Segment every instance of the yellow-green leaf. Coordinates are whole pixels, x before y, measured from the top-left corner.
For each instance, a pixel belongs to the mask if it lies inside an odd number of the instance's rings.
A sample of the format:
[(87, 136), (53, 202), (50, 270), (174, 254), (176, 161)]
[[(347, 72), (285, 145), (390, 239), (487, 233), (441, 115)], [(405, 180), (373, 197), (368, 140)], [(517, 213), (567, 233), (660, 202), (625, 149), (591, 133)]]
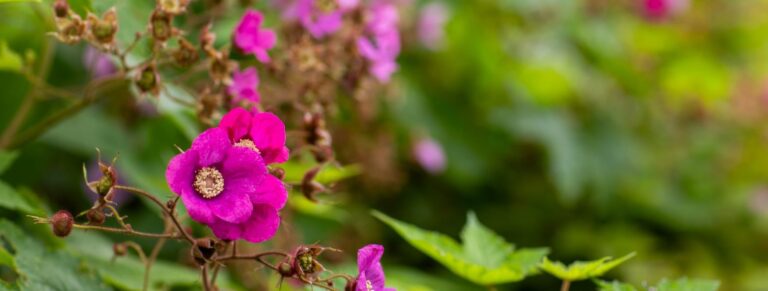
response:
[[(15, 52), (9, 48), (7, 44), (4, 40), (0, 40), (0, 71), (4, 70), (13, 71), (20, 71), (22, 67), (22, 58)], [(0, 3), (9, 2), (6, 0), (0, 0)]]
[[(397, 220), (375, 210), (373, 215), (391, 227), (400, 235), (413, 246), (442, 264), (456, 274), (479, 285), (491, 285), (519, 281), (527, 276), (536, 272), (536, 267), (542, 259), (548, 253), (548, 249), (544, 248), (524, 249), (513, 251), (511, 244), (505, 242), (500, 237), (483, 226), (470, 213), (468, 224), (462, 233), (466, 245), (469, 239), (469, 246), (463, 246), (450, 237), (440, 233), (424, 230), (412, 225)], [(476, 249), (486, 245), (492, 251), (483, 251)], [(480, 237), (474, 238), (469, 237), (475, 234)], [(496, 267), (489, 267), (491, 261)], [(481, 260), (488, 260), (488, 262), (478, 262)], [(485, 238), (489, 241), (479, 241)]]
[(629, 259), (635, 256), (634, 252), (614, 260), (610, 257), (605, 257), (597, 260), (582, 262), (584, 261), (577, 261), (567, 266), (560, 262), (553, 262), (546, 258), (542, 261), (540, 268), (549, 273), (562, 280), (569, 281), (578, 281), (601, 276), (608, 271)]

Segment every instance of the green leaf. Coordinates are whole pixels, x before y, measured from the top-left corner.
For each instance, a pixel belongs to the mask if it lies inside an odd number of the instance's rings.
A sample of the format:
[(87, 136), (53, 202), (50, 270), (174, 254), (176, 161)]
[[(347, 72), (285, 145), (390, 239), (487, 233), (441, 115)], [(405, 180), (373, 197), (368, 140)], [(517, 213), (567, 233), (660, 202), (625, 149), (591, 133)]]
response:
[[(15, 52), (9, 48), (5, 40), (0, 40), (0, 71), (4, 70), (11, 71), (20, 71), (22, 67), (22, 58)], [(0, 3), (7, 2), (11, 1), (5, 0), (0, 0)]]
[[(324, 184), (336, 182), (358, 175), (361, 171), (359, 165), (348, 165), (344, 166), (324, 166), (317, 175), (315, 179), (317, 181)], [(279, 166), (284, 169), (286, 174), (285, 181), (291, 183), (299, 183), (302, 181), (303, 175), (317, 164), (313, 162), (309, 162), (297, 161), (297, 159), (293, 159)]]
[(2, 181), (0, 181), (0, 207), (19, 211), (24, 213), (33, 214), (39, 214), (39, 211), (28, 202), (25, 198), (9, 185)]
[(22, 2), (39, 2), (42, 0), (0, 0), (0, 4), (5, 3)]
[(601, 280), (595, 280), (595, 282), (598, 286), (598, 290), (601, 291), (637, 291), (637, 289), (633, 286), (629, 284), (624, 283), (617, 281), (610, 282)]
[[(670, 281), (666, 279), (662, 280), (659, 284), (653, 287), (649, 287), (648, 290), (665, 291), (714, 291), (718, 290), (720, 283), (714, 280), (679, 278), (675, 280)], [(629, 284), (616, 281), (610, 282), (599, 280), (594, 281), (598, 285), (599, 291), (635, 291), (639, 289)]]
[(20, 276), (16, 283), (21, 290), (111, 290), (98, 281), (93, 270), (82, 264), (80, 260), (65, 252), (48, 250), (35, 238), (28, 236), (27, 232), (6, 220), (0, 220), (1, 237), (9, 243), (6, 245), (8, 254), (13, 254), (17, 266), (16, 270)]
[(606, 257), (596, 260), (583, 262), (581, 261), (577, 261), (567, 266), (560, 262), (552, 262), (546, 257), (541, 264), (540, 268), (560, 279), (568, 281), (578, 281), (600, 276), (615, 267), (629, 259), (635, 256), (634, 252), (614, 260), (610, 257)]
[(0, 174), (4, 173), (5, 170), (7, 170), (16, 158), (18, 156), (18, 152), (12, 151), (11, 152), (0, 150)]
[[(397, 220), (377, 211), (373, 211), (373, 215), (391, 227), (400, 235), (413, 246), (442, 264), (456, 274), (479, 285), (491, 285), (519, 281), (527, 276), (536, 272), (536, 267), (542, 259), (548, 252), (547, 248), (524, 249), (513, 251), (512, 245), (505, 242), (498, 236), (480, 224), (473, 214), (469, 214), (469, 221), (462, 234), (466, 246), (461, 245), (451, 238), (440, 233), (424, 230), (412, 225)], [(485, 251), (478, 249), (484, 246), (488, 247), (490, 251)], [(473, 235), (479, 235), (481, 238), (469, 238)], [(497, 265), (489, 268), (489, 262)], [(490, 260), (487, 262), (477, 262), (484, 259)], [(485, 238), (489, 241), (479, 241)], [(500, 253), (492, 253), (496, 250)]]

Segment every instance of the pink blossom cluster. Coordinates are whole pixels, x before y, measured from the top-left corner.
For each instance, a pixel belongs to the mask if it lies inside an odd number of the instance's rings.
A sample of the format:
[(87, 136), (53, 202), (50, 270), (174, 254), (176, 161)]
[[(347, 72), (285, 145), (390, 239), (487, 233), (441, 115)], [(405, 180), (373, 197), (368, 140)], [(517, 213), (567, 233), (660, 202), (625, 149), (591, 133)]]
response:
[(397, 8), (394, 3), (388, 0), (375, 0), (370, 3), (366, 10), (366, 24), (365, 35), (360, 37), (357, 41), (357, 47), (361, 55), (367, 59), (370, 63), (369, 72), (380, 81), (384, 83), (389, 82), (391, 76), (398, 68), (396, 59), (400, 52), (401, 47), (400, 40), (400, 34), (398, 30), (399, 14)]

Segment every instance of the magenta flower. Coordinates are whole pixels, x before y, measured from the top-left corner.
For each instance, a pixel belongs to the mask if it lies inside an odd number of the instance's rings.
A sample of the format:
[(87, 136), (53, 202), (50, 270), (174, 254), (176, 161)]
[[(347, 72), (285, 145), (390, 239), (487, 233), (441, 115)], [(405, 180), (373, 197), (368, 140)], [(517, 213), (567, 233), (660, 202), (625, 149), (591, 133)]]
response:
[(418, 37), (423, 46), (429, 49), (436, 50), (440, 48), (444, 40), (444, 26), (449, 14), (448, 10), (444, 3), (440, 2), (432, 2), (423, 7), (420, 14), (418, 25)]
[(233, 72), (232, 83), (227, 89), (228, 94), (233, 97), (233, 102), (237, 103), (241, 100), (247, 100), (256, 103), (260, 102), (260, 95), (257, 90), (259, 83), (259, 79), (258, 74), (255, 68), (251, 67), (239, 72), (237, 71)]
[(400, 52), (400, 36), (397, 25), (398, 19), (398, 13), (394, 5), (384, 1), (378, 1), (370, 5), (366, 28), (366, 36), (360, 37), (357, 41), (357, 46), (360, 54), (370, 62), (370, 73), (380, 81), (385, 83), (389, 81), (391, 76), (397, 69), (396, 59)]
[(358, 252), (358, 266), (359, 274), (356, 281), (356, 291), (397, 291), (393, 288), (385, 288), (385, 277), (382, 266), (380, 262), (384, 249), (381, 245), (372, 244), (361, 248)]
[(234, 43), (243, 51), (254, 55), (260, 62), (265, 63), (269, 62), (270, 58), (267, 51), (275, 46), (276, 40), (276, 35), (272, 30), (262, 29), (263, 15), (258, 11), (250, 9), (245, 13), (234, 31)]
[(216, 236), (222, 239), (232, 240), (243, 239), (256, 243), (267, 240), (275, 234), (280, 224), (279, 210), (283, 208), (287, 199), (287, 193), (282, 181), (267, 173), (266, 165), (258, 153), (250, 149), (232, 145), (226, 130), (219, 128), (212, 128), (202, 133), (194, 140), (190, 149), (172, 159), (166, 172), (166, 178), (172, 191), (181, 196), (182, 202), (186, 207), (191, 218), (201, 223), (208, 225)]
[(438, 174), (445, 170), (446, 163), (446, 159), (441, 145), (433, 139), (425, 138), (418, 141), (413, 148), (413, 155), (417, 162), (428, 172), (432, 174)]
[(226, 132), (230, 142), (237, 147), (242, 147), (250, 149), (260, 154), (263, 159), (267, 164), (287, 162), (289, 151), (285, 145), (286, 139), (285, 126), (281, 120), (275, 115), (269, 112), (257, 113), (252, 113), (240, 108), (236, 108), (227, 113), (220, 122), (219, 127)]
[(336, 3), (324, 5), (327, 0), (323, 1), (309, 0), (297, 0), (288, 7), (283, 16), (288, 19), (297, 19), (306, 30), (316, 39), (320, 39), (337, 31), (341, 28), (343, 12), (357, 4), (356, 1), (344, 0), (340, 0)]
[(643, 9), (645, 14), (649, 19), (656, 20), (660, 20), (665, 18), (671, 15), (679, 13), (683, 11), (687, 8), (689, 4), (688, 0), (643, 0)]

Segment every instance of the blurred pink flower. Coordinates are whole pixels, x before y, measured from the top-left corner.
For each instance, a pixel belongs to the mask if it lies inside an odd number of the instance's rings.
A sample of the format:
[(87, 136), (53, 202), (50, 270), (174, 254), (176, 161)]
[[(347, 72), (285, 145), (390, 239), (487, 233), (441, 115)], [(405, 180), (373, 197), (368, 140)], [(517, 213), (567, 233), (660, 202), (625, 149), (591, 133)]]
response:
[(228, 94), (233, 97), (233, 102), (236, 103), (242, 100), (247, 100), (256, 103), (260, 102), (260, 95), (257, 90), (259, 83), (259, 79), (258, 74), (255, 68), (251, 67), (241, 71), (233, 71), (232, 84), (227, 89)]
[(436, 50), (442, 46), (445, 36), (444, 26), (449, 16), (448, 8), (441, 2), (431, 2), (422, 8), (419, 19), (418, 26), (418, 37), (423, 46), (429, 49)]
[[(342, 24), (342, 17), (345, 7), (354, 7), (357, 1), (349, 1), (349, 0), (337, 2), (335, 7), (331, 9), (322, 6), (323, 2), (314, 0), (295, 0), (292, 4), (287, 5), (283, 16), (287, 19), (297, 19), (306, 30), (316, 39), (320, 39), (339, 30)], [(344, 1), (344, 6), (340, 3)]]
[(444, 171), (446, 164), (446, 158), (442, 146), (436, 141), (430, 138), (422, 138), (415, 143), (413, 149), (413, 154), (416, 161), (428, 172), (432, 174), (438, 174)]
[(106, 54), (91, 46), (88, 46), (85, 51), (83, 58), (83, 62), (85, 67), (90, 73), (93, 79), (102, 78), (113, 74), (117, 72), (117, 69), (109, 55)]
[(366, 22), (366, 35), (361, 37), (357, 41), (357, 46), (360, 54), (370, 62), (370, 73), (383, 83), (389, 82), (392, 73), (396, 71), (398, 67), (396, 59), (400, 52), (400, 35), (398, 29), (398, 12), (396, 6), (388, 1), (380, 0), (372, 3), (369, 7)]
[(359, 273), (355, 283), (355, 291), (372, 291), (376, 290), (385, 291), (396, 291), (396, 289), (385, 287), (385, 275), (380, 261), (384, 251), (383, 245), (372, 244), (364, 247), (358, 250), (358, 269)]
[(258, 11), (250, 9), (246, 11), (246, 12), (235, 29), (234, 34), (234, 42), (243, 52), (253, 54), (260, 62), (265, 63), (269, 62), (270, 58), (267, 51), (275, 46), (276, 40), (276, 35), (272, 30), (264, 29), (261, 27), (263, 20), (262, 14)]
[(656, 20), (660, 20), (672, 15), (680, 13), (687, 9), (689, 5), (689, 0), (643, 0), (643, 9), (645, 14), (649, 19)]

